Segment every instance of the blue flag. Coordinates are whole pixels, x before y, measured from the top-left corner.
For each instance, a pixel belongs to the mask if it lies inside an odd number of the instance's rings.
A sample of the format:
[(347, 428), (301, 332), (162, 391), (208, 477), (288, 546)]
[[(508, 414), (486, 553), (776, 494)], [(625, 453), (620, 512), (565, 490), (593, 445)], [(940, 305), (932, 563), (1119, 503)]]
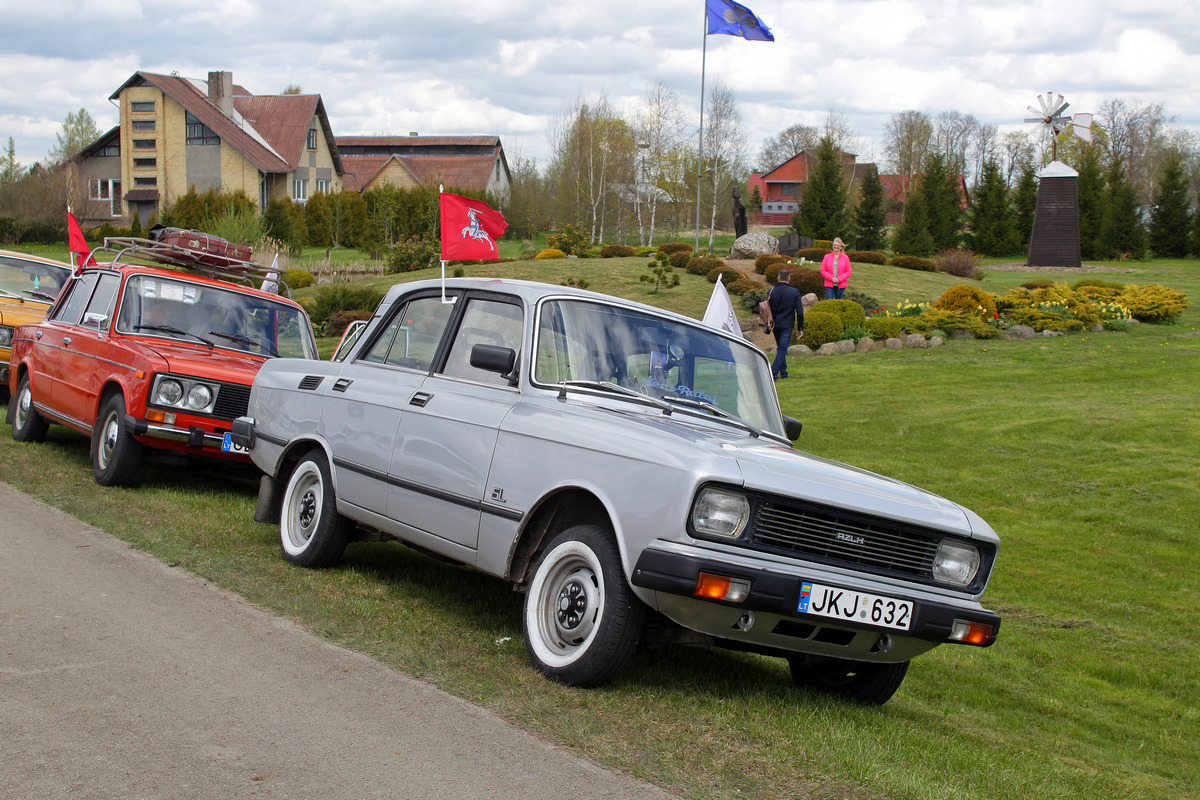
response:
[(707, 35), (724, 34), (739, 36), (747, 40), (774, 41), (774, 37), (769, 28), (746, 7), (730, 0), (705, 0), (707, 12)]

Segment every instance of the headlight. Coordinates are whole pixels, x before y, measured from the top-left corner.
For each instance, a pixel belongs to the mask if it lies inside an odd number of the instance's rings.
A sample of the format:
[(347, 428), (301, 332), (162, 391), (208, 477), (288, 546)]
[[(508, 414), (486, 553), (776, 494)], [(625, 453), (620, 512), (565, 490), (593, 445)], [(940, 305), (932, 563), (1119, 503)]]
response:
[(191, 408), (197, 410), (202, 410), (206, 408), (211, 404), (213, 397), (211, 389), (203, 384), (196, 384), (192, 386), (187, 395), (187, 405)]
[(750, 517), (750, 503), (744, 495), (730, 491), (713, 488), (705, 488), (697, 498), (692, 508), (691, 521), (694, 530), (699, 533), (732, 539), (739, 537), (745, 529)]
[(182, 385), (178, 381), (170, 379), (160, 381), (157, 392), (156, 402), (160, 404), (171, 405), (177, 405), (182, 399), (184, 394)]
[(939, 545), (933, 564), (933, 576), (936, 580), (961, 586), (967, 586), (974, 580), (980, 565), (980, 557), (977, 548), (968, 544), (944, 539)]
[(9, 347), (11, 344), (14, 328), (10, 326), (0, 326), (0, 347)]

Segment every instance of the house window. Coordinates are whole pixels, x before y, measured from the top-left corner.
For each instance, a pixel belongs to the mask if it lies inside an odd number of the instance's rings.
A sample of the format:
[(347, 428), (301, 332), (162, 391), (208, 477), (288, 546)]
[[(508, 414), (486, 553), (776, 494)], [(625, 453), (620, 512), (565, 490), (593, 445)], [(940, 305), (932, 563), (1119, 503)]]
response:
[(111, 215), (119, 218), (121, 209), (121, 201), (120, 197), (121, 185), (120, 180), (112, 179), (90, 178), (88, 182), (89, 199), (95, 201), (111, 201)]
[(196, 117), (189, 112), (186, 115), (186, 144), (191, 145), (215, 145), (220, 143), (219, 137), (209, 128)]
[(781, 184), (781, 193), (783, 197), (792, 198), (797, 197), (798, 189), (798, 184)]
[(327, 179), (316, 179), (316, 192), (320, 193), (329, 194), (330, 188), (330, 181)]
[(134, 168), (156, 168), (157, 158), (133, 158)]
[(131, 104), (131, 112), (140, 113), (154, 112), (155, 108), (155, 103), (152, 101), (133, 101)]
[(310, 128), (307, 133), (307, 144), (306, 142), (307, 149), (313, 150), (317, 149), (317, 128)]
[(157, 187), (157, 177), (139, 177), (135, 179), (135, 187)]
[(119, 141), (114, 140), (106, 144), (99, 149), (96, 154), (99, 157), (120, 157), (120, 148)]
[(137, 131), (155, 131), (155, 120), (136, 120), (132, 122), (132, 130)]
[(308, 198), (308, 181), (305, 179), (295, 179), (293, 185), (293, 200), (300, 202), (306, 202)]
[(152, 139), (133, 139), (133, 145), (135, 149), (154, 149), (156, 146), (156, 140)]

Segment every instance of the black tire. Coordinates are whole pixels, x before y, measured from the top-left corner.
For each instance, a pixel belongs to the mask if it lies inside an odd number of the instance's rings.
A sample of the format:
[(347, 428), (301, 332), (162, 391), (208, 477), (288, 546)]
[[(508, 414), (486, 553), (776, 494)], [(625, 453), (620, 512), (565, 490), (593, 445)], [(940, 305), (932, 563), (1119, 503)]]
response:
[(21, 378), (16, 398), (10, 398), (10, 402), (15, 404), (11, 434), (13, 439), (20, 442), (40, 442), (44, 440), (49, 427), (49, 422), (34, 408), (29, 378), (27, 374)]
[(280, 516), (280, 542), (283, 555), (289, 562), (308, 568), (324, 568), (337, 563), (346, 549), (354, 524), (336, 511), (336, 499), (328, 463), (322, 451), (314, 450), (307, 454), (290, 474), (283, 499)]
[(125, 422), (125, 407), (123, 395), (116, 393), (105, 403), (92, 435), (92, 460), (95, 481), (102, 486), (128, 486), (133, 484), (141, 464), (143, 455), (143, 446), (133, 436)]
[(793, 680), (797, 686), (814, 689), (866, 705), (878, 706), (887, 702), (897, 690), (905, 677), (910, 662), (886, 663), (866, 662), (811, 656), (794, 656), (788, 659)]
[(607, 684), (622, 670), (634, 653), (641, 635), (645, 610), (640, 600), (632, 593), (624, 574), (617, 545), (610, 531), (595, 525), (580, 525), (565, 530), (552, 540), (538, 561), (528, 587), (523, 616), (523, 629), (527, 651), (536, 668), (550, 679), (563, 684), (585, 687)]

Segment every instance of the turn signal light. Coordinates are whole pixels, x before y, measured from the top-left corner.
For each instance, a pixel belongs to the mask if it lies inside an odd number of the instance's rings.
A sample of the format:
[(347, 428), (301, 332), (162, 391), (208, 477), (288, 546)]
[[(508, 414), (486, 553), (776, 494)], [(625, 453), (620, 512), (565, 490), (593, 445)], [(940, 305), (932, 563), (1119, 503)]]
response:
[(980, 646), (985, 646), (991, 643), (994, 637), (994, 628), (990, 625), (974, 621), (954, 620), (950, 640)]
[(704, 572), (700, 572), (696, 587), (693, 593), (695, 596), (736, 603), (744, 602), (748, 596), (750, 587), (749, 581), (722, 576)]
[(176, 421), (176, 414), (156, 409), (147, 409), (145, 416), (147, 421), (166, 425), (174, 425)]

